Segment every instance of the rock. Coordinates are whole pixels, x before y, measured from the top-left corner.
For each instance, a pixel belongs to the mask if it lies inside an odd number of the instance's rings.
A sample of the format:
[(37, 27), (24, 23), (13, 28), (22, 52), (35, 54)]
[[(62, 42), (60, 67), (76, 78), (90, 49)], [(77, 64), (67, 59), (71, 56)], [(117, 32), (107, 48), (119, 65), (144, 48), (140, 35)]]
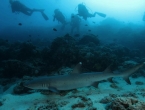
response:
[(106, 110), (144, 110), (145, 106), (145, 102), (139, 101), (138, 99), (127, 97), (129, 98), (123, 97), (119, 97), (115, 99), (111, 102), (112, 103), (108, 105), (110, 106), (107, 106)]
[(106, 104), (111, 102), (111, 101), (114, 99), (108, 96), (107, 96), (105, 97), (104, 98), (100, 100), (100, 103)]
[(136, 81), (135, 84), (138, 85), (143, 85), (145, 83), (138, 81)]

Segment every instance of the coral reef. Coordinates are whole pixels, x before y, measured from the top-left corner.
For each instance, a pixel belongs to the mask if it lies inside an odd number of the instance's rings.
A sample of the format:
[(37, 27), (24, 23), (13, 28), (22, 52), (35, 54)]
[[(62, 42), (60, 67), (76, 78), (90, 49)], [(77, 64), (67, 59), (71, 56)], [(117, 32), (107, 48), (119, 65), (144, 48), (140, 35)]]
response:
[(106, 109), (107, 110), (144, 110), (145, 106), (145, 102), (139, 101), (138, 99), (132, 98), (119, 97), (115, 99), (111, 102), (112, 103), (108, 105)]
[(22, 43), (20, 48), (18, 52), (18, 59), (22, 60), (26, 60), (32, 58), (33, 56), (33, 58), (37, 56), (35, 55), (39, 53), (36, 53), (39, 51), (37, 51), (35, 46), (29, 42), (24, 42), (26, 43)]
[(72, 109), (78, 108), (82, 108), (82, 110), (85, 106), (85, 104), (80, 102), (80, 103), (72, 105)]
[(33, 68), (27, 64), (23, 63), (22, 61), (16, 60), (5, 60), (7, 61), (3, 61), (3, 67), (2, 65), (3, 69), (3, 72), (2, 70), (3, 75), (2, 73), (1, 76), (6, 78), (19, 77), (23, 77), (25, 75), (31, 75)]
[[(116, 45), (113, 44), (101, 45), (99, 40), (98, 37), (92, 34), (85, 35), (81, 38), (76, 40), (76, 39), (68, 34), (64, 36), (55, 38), (52, 42), (50, 46), (45, 46), (39, 47), (31, 42), (19, 42), (9, 43), (8, 41), (2, 40), (1, 39), (0, 52), (1, 57), (0, 60), (0, 76), (3, 77), (7, 78), (18, 77), (20, 78), (24, 76), (24, 75), (35, 76), (43, 75), (49, 74), (54, 71), (59, 71), (60, 68), (65, 67), (71, 67), (81, 61), (83, 64), (83, 71), (101, 71), (105, 70), (111, 63), (111, 69), (114, 70), (120, 65), (124, 65), (119, 69), (128, 67), (129, 64), (127, 64), (126, 60), (130, 61), (134, 56), (136, 59), (136, 54), (131, 52), (133, 51), (125, 47), (115, 44)], [(139, 59), (134, 60), (138, 62)], [(144, 71), (142, 71), (142, 76), (144, 73)], [(131, 62), (131, 66), (132, 64), (134, 62)], [(39, 42), (36, 43), (39, 44)]]
[(76, 61), (77, 57), (78, 49), (76, 46), (76, 42), (75, 39), (67, 34), (63, 37), (59, 37), (55, 39), (54, 40), (52, 43), (50, 47), (50, 52), (49, 50), (47, 54), (44, 54), (46, 55), (42, 58), (47, 62), (48, 66), (48, 69), (51, 70), (55, 70), (63, 66), (71, 66), (69, 65), (74, 63), (75, 62), (76, 64), (77, 60)]
[(82, 95), (73, 95), (68, 97), (71, 98), (69, 99), (74, 98), (79, 100), (78, 103), (74, 103), (71, 107), (73, 109), (81, 108), (80, 109), (86, 108), (90, 110), (97, 110), (95, 109), (97, 108), (93, 107), (93, 103), (91, 99), (86, 97)]
[(40, 107), (34, 106), (33, 106), (27, 109), (28, 110), (59, 110), (55, 102), (50, 102), (49, 104), (45, 104), (44, 106), (44, 104), (39, 106)]
[[(92, 34), (89, 35), (84, 35), (78, 42), (80, 45), (93, 45), (94, 47), (95, 45), (99, 45), (100, 43), (99, 39), (97, 38), (98, 37)], [(95, 45), (93, 45), (94, 43)], [(93, 44), (92, 43), (93, 43)]]
[(47, 105), (43, 105), (37, 108), (37, 110), (59, 110), (55, 102), (52, 102)]
[(100, 100), (100, 103), (106, 104), (112, 102), (113, 100), (114, 99), (109, 96), (107, 96), (105, 97), (104, 98)]

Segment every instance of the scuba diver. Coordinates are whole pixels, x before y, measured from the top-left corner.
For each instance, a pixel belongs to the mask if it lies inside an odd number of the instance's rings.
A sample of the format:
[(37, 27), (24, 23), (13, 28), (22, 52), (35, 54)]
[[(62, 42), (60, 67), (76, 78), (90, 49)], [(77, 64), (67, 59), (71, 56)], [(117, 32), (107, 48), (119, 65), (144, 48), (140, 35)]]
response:
[(81, 20), (79, 16), (77, 15), (72, 14), (71, 17), (71, 23), (70, 21), (71, 29), (71, 33), (72, 35), (75, 29), (76, 29), (77, 34), (79, 34), (80, 26)]
[(64, 16), (60, 10), (59, 9), (55, 9), (54, 12), (54, 16), (53, 21), (55, 21), (55, 18), (58, 22), (62, 23), (62, 29), (64, 29), (66, 24), (66, 21)]
[(46, 14), (44, 13), (44, 9), (31, 9), (21, 3), (22, 2), (17, 1), (9, 0), (10, 5), (11, 3), (11, 8), (13, 13), (19, 13), (20, 12), (28, 16), (30, 16), (34, 13), (32, 12), (40, 12), (45, 20), (48, 20), (48, 18)]
[(86, 6), (82, 3), (78, 5), (78, 15), (83, 17), (84, 20), (87, 20), (88, 17), (95, 17), (96, 15), (97, 14), (102, 17), (106, 17), (106, 14), (100, 13), (101, 12), (96, 12), (93, 14), (89, 13), (88, 8), (87, 10)]
[(145, 20), (145, 13), (144, 11), (143, 20), (144, 22)]

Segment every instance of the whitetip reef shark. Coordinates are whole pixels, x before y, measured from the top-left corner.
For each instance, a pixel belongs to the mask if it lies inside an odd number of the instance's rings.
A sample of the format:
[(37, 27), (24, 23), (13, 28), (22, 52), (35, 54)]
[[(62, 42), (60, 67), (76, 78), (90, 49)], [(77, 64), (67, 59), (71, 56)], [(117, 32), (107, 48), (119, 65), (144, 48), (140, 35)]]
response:
[(129, 79), (129, 75), (130, 76), (145, 64), (145, 62), (135, 66), (124, 72), (118, 74), (111, 72), (109, 68), (102, 72), (96, 72), (84, 73), (80, 73), (80, 69), (82, 64), (81, 62), (77, 64), (71, 74), (67, 75), (60, 75), (44, 77), (37, 78), (31, 81), (25, 83), (24, 86), (29, 88), (32, 89), (49, 90), (54, 92), (58, 92), (64, 90), (68, 90), (75, 89), (88, 86), (93, 86), (94, 84), (98, 86), (99, 82), (105, 80), (111, 81), (112, 83), (112, 78), (115, 77), (122, 77), (128, 84), (132, 84), (131, 83)]

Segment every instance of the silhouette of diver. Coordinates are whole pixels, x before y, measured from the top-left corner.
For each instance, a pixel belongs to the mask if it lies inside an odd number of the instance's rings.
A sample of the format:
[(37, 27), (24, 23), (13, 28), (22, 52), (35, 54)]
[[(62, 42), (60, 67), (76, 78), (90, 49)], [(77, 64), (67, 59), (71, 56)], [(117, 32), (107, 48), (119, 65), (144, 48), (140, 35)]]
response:
[(89, 13), (88, 9), (86, 7), (83, 3), (79, 4), (78, 5), (78, 15), (81, 16), (82, 16), (86, 21), (88, 17), (95, 17), (96, 15), (97, 14), (102, 17), (106, 17), (106, 14), (100, 13), (101, 12), (96, 12), (93, 14)]
[(62, 23), (62, 29), (64, 29), (66, 24), (67, 24), (64, 16), (60, 10), (59, 9), (55, 9), (54, 12), (55, 15), (54, 16), (53, 21), (55, 21), (55, 18), (58, 22)]
[(10, 5), (11, 3), (11, 8), (13, 13), (19, 13), (20, 12), (26, 15), (30, 16), (34, 13), (32, 12), (40, 12), (45, 20), (48, 20), (48, 18), (46, 14), (44, 13), (44, 9), (31, 9), (21, 3), (22, 2), (17, 1), (9, 0)]
[(70, 21), (71, 27), (71, 35), (73, 33), (76, 28), (77, 35), (78, 33), (79, 35), (80, 26), (81, 20), (79, 16), (77, 15), (72, 14), (71, 17), (71, 23)]

